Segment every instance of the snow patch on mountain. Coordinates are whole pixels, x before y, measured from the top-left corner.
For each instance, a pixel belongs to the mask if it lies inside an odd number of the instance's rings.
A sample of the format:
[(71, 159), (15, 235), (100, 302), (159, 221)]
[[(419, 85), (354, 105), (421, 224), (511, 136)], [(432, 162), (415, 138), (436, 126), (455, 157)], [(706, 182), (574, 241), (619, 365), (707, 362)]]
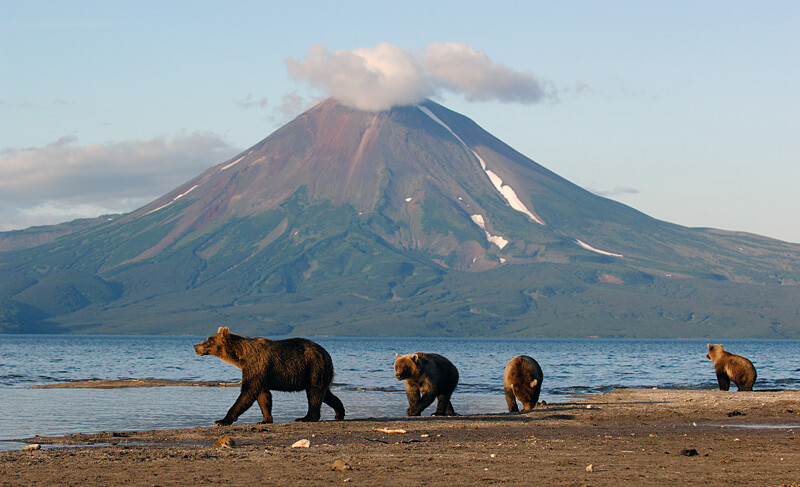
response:
[(169, 202), (159, 207), (148, 212), (143, 216), (145, 216), (160, 210), (168, 206), (191, 192), (199, 186), (195, 185), (183, 193), (180, 194), (176, 196)]
[(219, 170), (222, 171), (223, 171), (233, 166), (242, 160), (248, 155), (254, 151), (250, 151), (249, 153), (245, 155), (226, 165)]
[(502, 179), (496, 174), (487, 168), (485, 161), (473, 150), (446, 124), (440, 119), (429, 109), (423, 106), (418, 106), (419, 109), (433, 120), (445, 128), (468, 150), (477, 158), (482, 168), (495, 188), (504, 198), (512, 208), (524, 214), (537, 223), (544, 225), (544, 221), (532, 213), (519, 198), (512, 187), (503, 183)]
[(489, 242), (494, 244), (502, 250), (509, 242), (508, 240), (499, 235), (495, 236), (491, 235), (485, 228), (485, 222), (483, 216), (478, 214), (472, 215), (471, 216), (472, 221), (482, 229), (485, 233), (486, 237)]
[(597, 248), (593, 247), (586, 243), (578, 239), (575, 239), (575, 243), (581, 247), (587, 250), (603, 255), (622, 258), (623, 256), (622, 254), (618, 254), (597, 249)]

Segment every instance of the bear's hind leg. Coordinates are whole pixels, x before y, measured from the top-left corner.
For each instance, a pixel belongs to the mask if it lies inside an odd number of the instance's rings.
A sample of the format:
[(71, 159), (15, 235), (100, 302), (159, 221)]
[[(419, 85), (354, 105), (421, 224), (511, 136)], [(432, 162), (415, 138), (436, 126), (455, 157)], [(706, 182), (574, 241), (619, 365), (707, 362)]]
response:
[(327, 405), (334, 409), (335, 413), (336, 413), (335, 418), (337, 420), (343, 420), (345, 416), (345, 411), (344, 407), (342, 403), (337, 396), (336, 396), (328, 389), (325, 394), (323, 398), (323, 402)]
[(257, 397), (257, 401), (259, 405), (262, 412), (263, 418), (260, 424), (266, 424), (273, 423), (273, 418), (271, 414), (272, 402), (272, 397), (271, 392), (267, 390), (259, 393)]
[(750, 369), (752, 370), (747, 370), (738, 374), (738, 380), (734, 381), (739, 391), (752, 391), (755, 382), (757, 378), (757, 374), (754, 368)]
[(450, 397), (448, 397), (447, 400), (447, 406), (445, 415), (448, 416), (458, 416), (458, 415), (454, 410)]
[(308, 412), (304, 417), (295, 419), (296, 421), (305, 422), (314, 422), (319, 421), (321, 414), (321, 407), (323, 400), (324, 394), (320, 389), (314, 388), (309, 388), (305, 391), (307, 392), (308, 406)]
[(437, 397), (437, 407), (435, 411), (432, 415), (435, 416), (446, 416), (447, 414), (448, 403), (448, 399), (446, 395), (442, 394)]

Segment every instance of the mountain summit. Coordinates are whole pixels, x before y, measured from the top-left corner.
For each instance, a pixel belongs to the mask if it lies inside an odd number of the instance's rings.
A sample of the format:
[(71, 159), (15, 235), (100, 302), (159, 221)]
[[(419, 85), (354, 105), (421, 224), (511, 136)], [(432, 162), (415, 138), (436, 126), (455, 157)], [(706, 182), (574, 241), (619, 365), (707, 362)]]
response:
[(116, 333), (202, 333), (222, 322), (248, 333), (273, 334), (555, 336), (800, 336), (796, 303), (800, 294), (800, 246), (747, 234), (687, 228), (654, 219), (631, 208), (585, 191), (510, 148), (467, 118), (431, 101), (378, 113), (353, 110), (329, 99), (310, 109), (251, 148), (209, 170), (143, 208), (110, 221), (77, 230), (50, 243), (22, 251), (0, 253), (6, 284), (0, 288), (0, 331), (71, 331)]

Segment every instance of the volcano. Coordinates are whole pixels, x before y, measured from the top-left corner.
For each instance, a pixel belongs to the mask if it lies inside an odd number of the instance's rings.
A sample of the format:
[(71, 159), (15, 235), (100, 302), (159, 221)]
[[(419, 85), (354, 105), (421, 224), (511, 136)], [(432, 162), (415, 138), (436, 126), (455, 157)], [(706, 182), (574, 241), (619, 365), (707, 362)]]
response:
[(800, 337), (800, 246), (750, 234), (684, 227), (654, 219), (623, 204), (590, 193), (517, 152), (467, 118), (431, 101), (375, 113), (353, 110), (330, 98), (309, 110), (251, 148), (214, 167), (162, 197), (129, 214), (35, 233), (59, 238), (34, 247), (0, 253), (4, 282), (0, 286), (0, 332), (43, 332), (203, 334), (223, 323), (246, 334), (305, 335), (744, 337)]

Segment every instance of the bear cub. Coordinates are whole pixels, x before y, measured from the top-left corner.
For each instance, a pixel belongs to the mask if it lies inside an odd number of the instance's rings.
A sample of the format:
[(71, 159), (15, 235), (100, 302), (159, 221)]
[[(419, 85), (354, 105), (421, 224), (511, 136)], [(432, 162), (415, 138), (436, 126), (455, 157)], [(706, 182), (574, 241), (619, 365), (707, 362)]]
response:
[(453, 408), (450, 398), (458, 383), (459, 375), (457, 368), (446, 358), (438, 354), (417, 352), (413, 354), (402, 355), (396, 354), (396, 359), (394, 365), (396, 379), (404, 382), (409, 404), (407, 411), (408, 416), (417, 416), (436, 399), (438, 399), (437, 407), (432, 416), (458, 416)]
[(324, 348), (312, 341), (300, 338), (273, 341), (265, 338), (240, 336), (231, 333), (227, 327), (219, 327), (217, 334), (193, 346), (197, 355), (213, 355), (241, 369), (242, 373), (241, 393), (224, 418), (214, 422), (221, 427), (231, 424), (257, 401), (264, 417), (260, 424), (273, 423), (271, 390), (284, 391), (307, 391), (308, 413), (296, 421), (319, 421), (322, 402), (334, 409), (336, 421), (344, 419), (345, 411), (342, 403), (330, 390), (334, 374), (332, 359)]
[(536, 407), (542, 386), (543, 374), (539, 364), (531, 357), (524, 355), (520, 355), (510, 360), (505, 369), (504, 376), (504, 390), (509, 412), (515, 412), (519, 411), (515, 398), (523, 404), (523, 411), (531, 410)]
[(724, 350), (722, 344), (708, 344), (708, 354), (705, 356), (712, 361), (714, 365), (720, 390), (728, 391), (732, 380), (735, 383), (739, 391), (751, 391), (756, 380), (757, 375), (755, 367), (750, 360), (741, 356), (730, 353)]

